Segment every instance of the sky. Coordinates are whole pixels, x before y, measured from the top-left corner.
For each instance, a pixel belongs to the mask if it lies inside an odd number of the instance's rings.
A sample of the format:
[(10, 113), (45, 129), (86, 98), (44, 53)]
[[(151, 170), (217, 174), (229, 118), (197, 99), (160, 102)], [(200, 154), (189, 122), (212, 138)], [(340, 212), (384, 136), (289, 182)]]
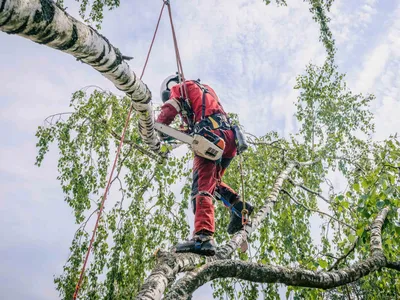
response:
[[(87, 85), (97, 85), (121, 95), (107, 79), (90, 67), (77, 61), (73, 57), (22, 38), (0, 33), (0, 135), (1, 139), (0, 159), (0, 294), (7, 299), (58, 299), (58, 294), (53, 285), (53, 276), (60, 274), (69, 253), (69, 246), (76, 228), (71, 210), (63, 200), (62, 192), (57, 179), (57, 148), (52, 147), (41, 168), (35, 167), (36, 145), (35, 131), (48, 115), (69, 111), (69, 101), (73, 92)], [(215, 0), (179, 1), (171, 0), (184, 71), (187, 78), (200, 79), (214, 88), (227, 111), (238, 113), (241, 122), (249, 132), (258, 135), (274, 130), (285, 136), (296, 131), (297, 125), (293, 116), (298, 91), (293, 89), (297, 75), (304, 73), (307, 63), (321, 64), (325, 57), (325, 51), (318, 39), (319, 31), (303, 1), (289, 1), (289, 7), (278, 7), (273, 4), (265, 5), (262, 0), (239, 0), (221, 1)], [(372, 105), (376, 126), (375, 139), (381, 140), (400, 130), (400, 9), (400, 0), (380, 1), (373, 0), (355, 1), (335, 0), (330, 13), (332, 30), (338, 49), (336, 60), (340, 72), (346, 73), (348, 87), (355, 93), (373, 93), (377, 98)], [(122, 1), (121, 7), (106, 13), (101, 32), (125, 55), (135, 57), (130, 63), (133, 70), (140, 74), (161, 6), (161, 1)], [(159, 103), (160, 84), (164, 78), (176, 71), (170, 27), (164, 14), (147, 70), (143, 79), (153, 93), (154, 102)], [(77, 5), (72, 1), (66, 0), (67, 12), (78, 19)], [(195, 294), (194, 299), (209, 299), (208, 288)]]

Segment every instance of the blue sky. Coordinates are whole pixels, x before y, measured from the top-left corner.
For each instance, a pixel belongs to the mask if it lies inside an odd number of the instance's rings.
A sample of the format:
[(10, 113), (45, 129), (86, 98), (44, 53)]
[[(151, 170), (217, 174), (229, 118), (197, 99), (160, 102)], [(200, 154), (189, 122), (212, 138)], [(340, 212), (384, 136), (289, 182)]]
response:
[[(2, 141), (0, 151), (0, 293), (8, 299), (57, 299), (52, 279), (54, 274), (59, 274), (68, 255), (70, 242), (76, 229), (71, 211), (65, 203), (57, 179), (57, 150), (54, 146), (40, 169), (35, 166), (35, 130), (49, 114), (67, 111), (71, 94), (82, 87), (94, 84), (120, 94), (105, 78), (88, 66), (78, 62), (71, 56), (21, 38), (0, 33), (0, 40), (0, 134)], [(284, 135), (296, 131), (296, 124), (293, 118), (297, 93), (293, 88), (296, 76), (304, 71), (307, 63), (322, 63), (326, 54), (318, 39), (318, 28), (311, 18), (307, 5), (301, 1), (290, 1), (289, 7), (265, 6), (261, 0), (205, 1), (172, 1), (174, 18), (186, 77), (197, 79), (212, 85), (220, 97), (226, 110), (238, 113), (241, 121), (248, 131), (258, 135), (275, 130)], [(377, 128), (376, 139), (382, 139), (400, 129), (400, 1), (355, 1), (335, 0), (330, 14), (332, 30), (338, 47), (337, 62), (340, 72), (346, 72), (348, 85), (354, 92), (373, 93), (377, 96), (373, 109)], [(135, 72), (140, 73), (162, 1), (122, 1), (122, 7), (107, 13), (101, 32), (126, 55), (135, 57), (130, 63)], [(176, 71), (170, 29), (165, 14), (144, 79), (153, 93), (154, 102), (159, 102), (159, 85), (165, 77)], [(66, 0), (67, 12), (78, 18), (76, 4)], [(197, 293), (195, 299), (207, 298), (207, 290)]]

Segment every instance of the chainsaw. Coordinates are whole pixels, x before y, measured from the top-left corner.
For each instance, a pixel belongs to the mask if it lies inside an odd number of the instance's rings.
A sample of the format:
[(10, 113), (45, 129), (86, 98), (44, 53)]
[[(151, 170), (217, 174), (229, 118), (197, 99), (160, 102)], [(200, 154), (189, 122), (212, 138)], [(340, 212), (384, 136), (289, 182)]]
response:
[(212, 132), (208, 129), (204, 127), (194, 133), (195, 134), (190, 135), (161, 123), (155, 122), (155, 129), (158, 131), (175, 139), (189, 145), (192, 151), (197, 155), (205, 158), (211, 160), (215, 161), (220, 159), (223, 153), (225, 146), (225, 142), (217, 135)]

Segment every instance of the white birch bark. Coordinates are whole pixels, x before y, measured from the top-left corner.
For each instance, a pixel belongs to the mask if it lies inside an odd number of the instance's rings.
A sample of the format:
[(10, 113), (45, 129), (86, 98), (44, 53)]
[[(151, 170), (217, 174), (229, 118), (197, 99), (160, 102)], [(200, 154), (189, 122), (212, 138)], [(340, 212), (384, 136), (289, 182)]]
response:
[(175, 285), (164, 299), (168, 300), (171, 299), (177, 300), (182, 299), (188, 299), (189, 296), (202, 285), (214, 279), (232, 277), (249, 281), (263, 283), (281, 283), (292, 286), (296, 286), (327, 289), (345, 285), (355, 281), (363, 277), (384, 267), (397, 269), (387, 262), (383, 252), (381, 236), (382, 226), (390, 209), (384, 208), (378, 215), (371, 226), (370, 257), (353, 265), (353, 266), (335, 271), (326, 272), (322, 271), (314, 271), (298, 268), (289, 268), (281, 266), (263, 265), (261, 264), (227, 259), (215, 261), (204, 265), (181, 279), (179, 283)]
[(139, 123), (139, 130), (144, 141), (153, 151), (160, 152), (160, 143), (154, 129), (154, 123), (152, 109), (150, 104), (151, 93), (147, 87), (136, 75), (124, 60), (122, 54), (108, 40), (94, 29), (75, 19), (62, 10), (52, 0), (0, 0), (0, 30), (9, 34), (15, 34), (39, 43), (72, 55), (78, 60), (91, 66), (111, 81), (119, 89), (132, 98), (134, 109), (140, 114)]

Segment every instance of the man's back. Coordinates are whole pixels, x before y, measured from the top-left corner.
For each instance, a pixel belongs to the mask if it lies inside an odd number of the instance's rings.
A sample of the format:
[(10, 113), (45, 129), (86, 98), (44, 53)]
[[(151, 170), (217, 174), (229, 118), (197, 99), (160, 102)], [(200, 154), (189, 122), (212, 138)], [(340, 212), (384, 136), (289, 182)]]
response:
[[(185, 81), (187, 90), (190, 103), (195, 116), (195, 123), (199, 122), (202, 116), (203, 102), (203, 91), (200, 87), (196, 82), (191, 80)], [(205, 117), (218, 113), (225, 113), (221, 105), (220, 105), (218, 97), (215, 92), (210, 86), (206, 85), (202, 85), (208, 92), (205, 93)], [(171, 92), (170, 99), (177, 99), (181, 98), (181, 87), (179, 84), (171, 87)], [(182, 89), (184, 89), (182, 82)]]

